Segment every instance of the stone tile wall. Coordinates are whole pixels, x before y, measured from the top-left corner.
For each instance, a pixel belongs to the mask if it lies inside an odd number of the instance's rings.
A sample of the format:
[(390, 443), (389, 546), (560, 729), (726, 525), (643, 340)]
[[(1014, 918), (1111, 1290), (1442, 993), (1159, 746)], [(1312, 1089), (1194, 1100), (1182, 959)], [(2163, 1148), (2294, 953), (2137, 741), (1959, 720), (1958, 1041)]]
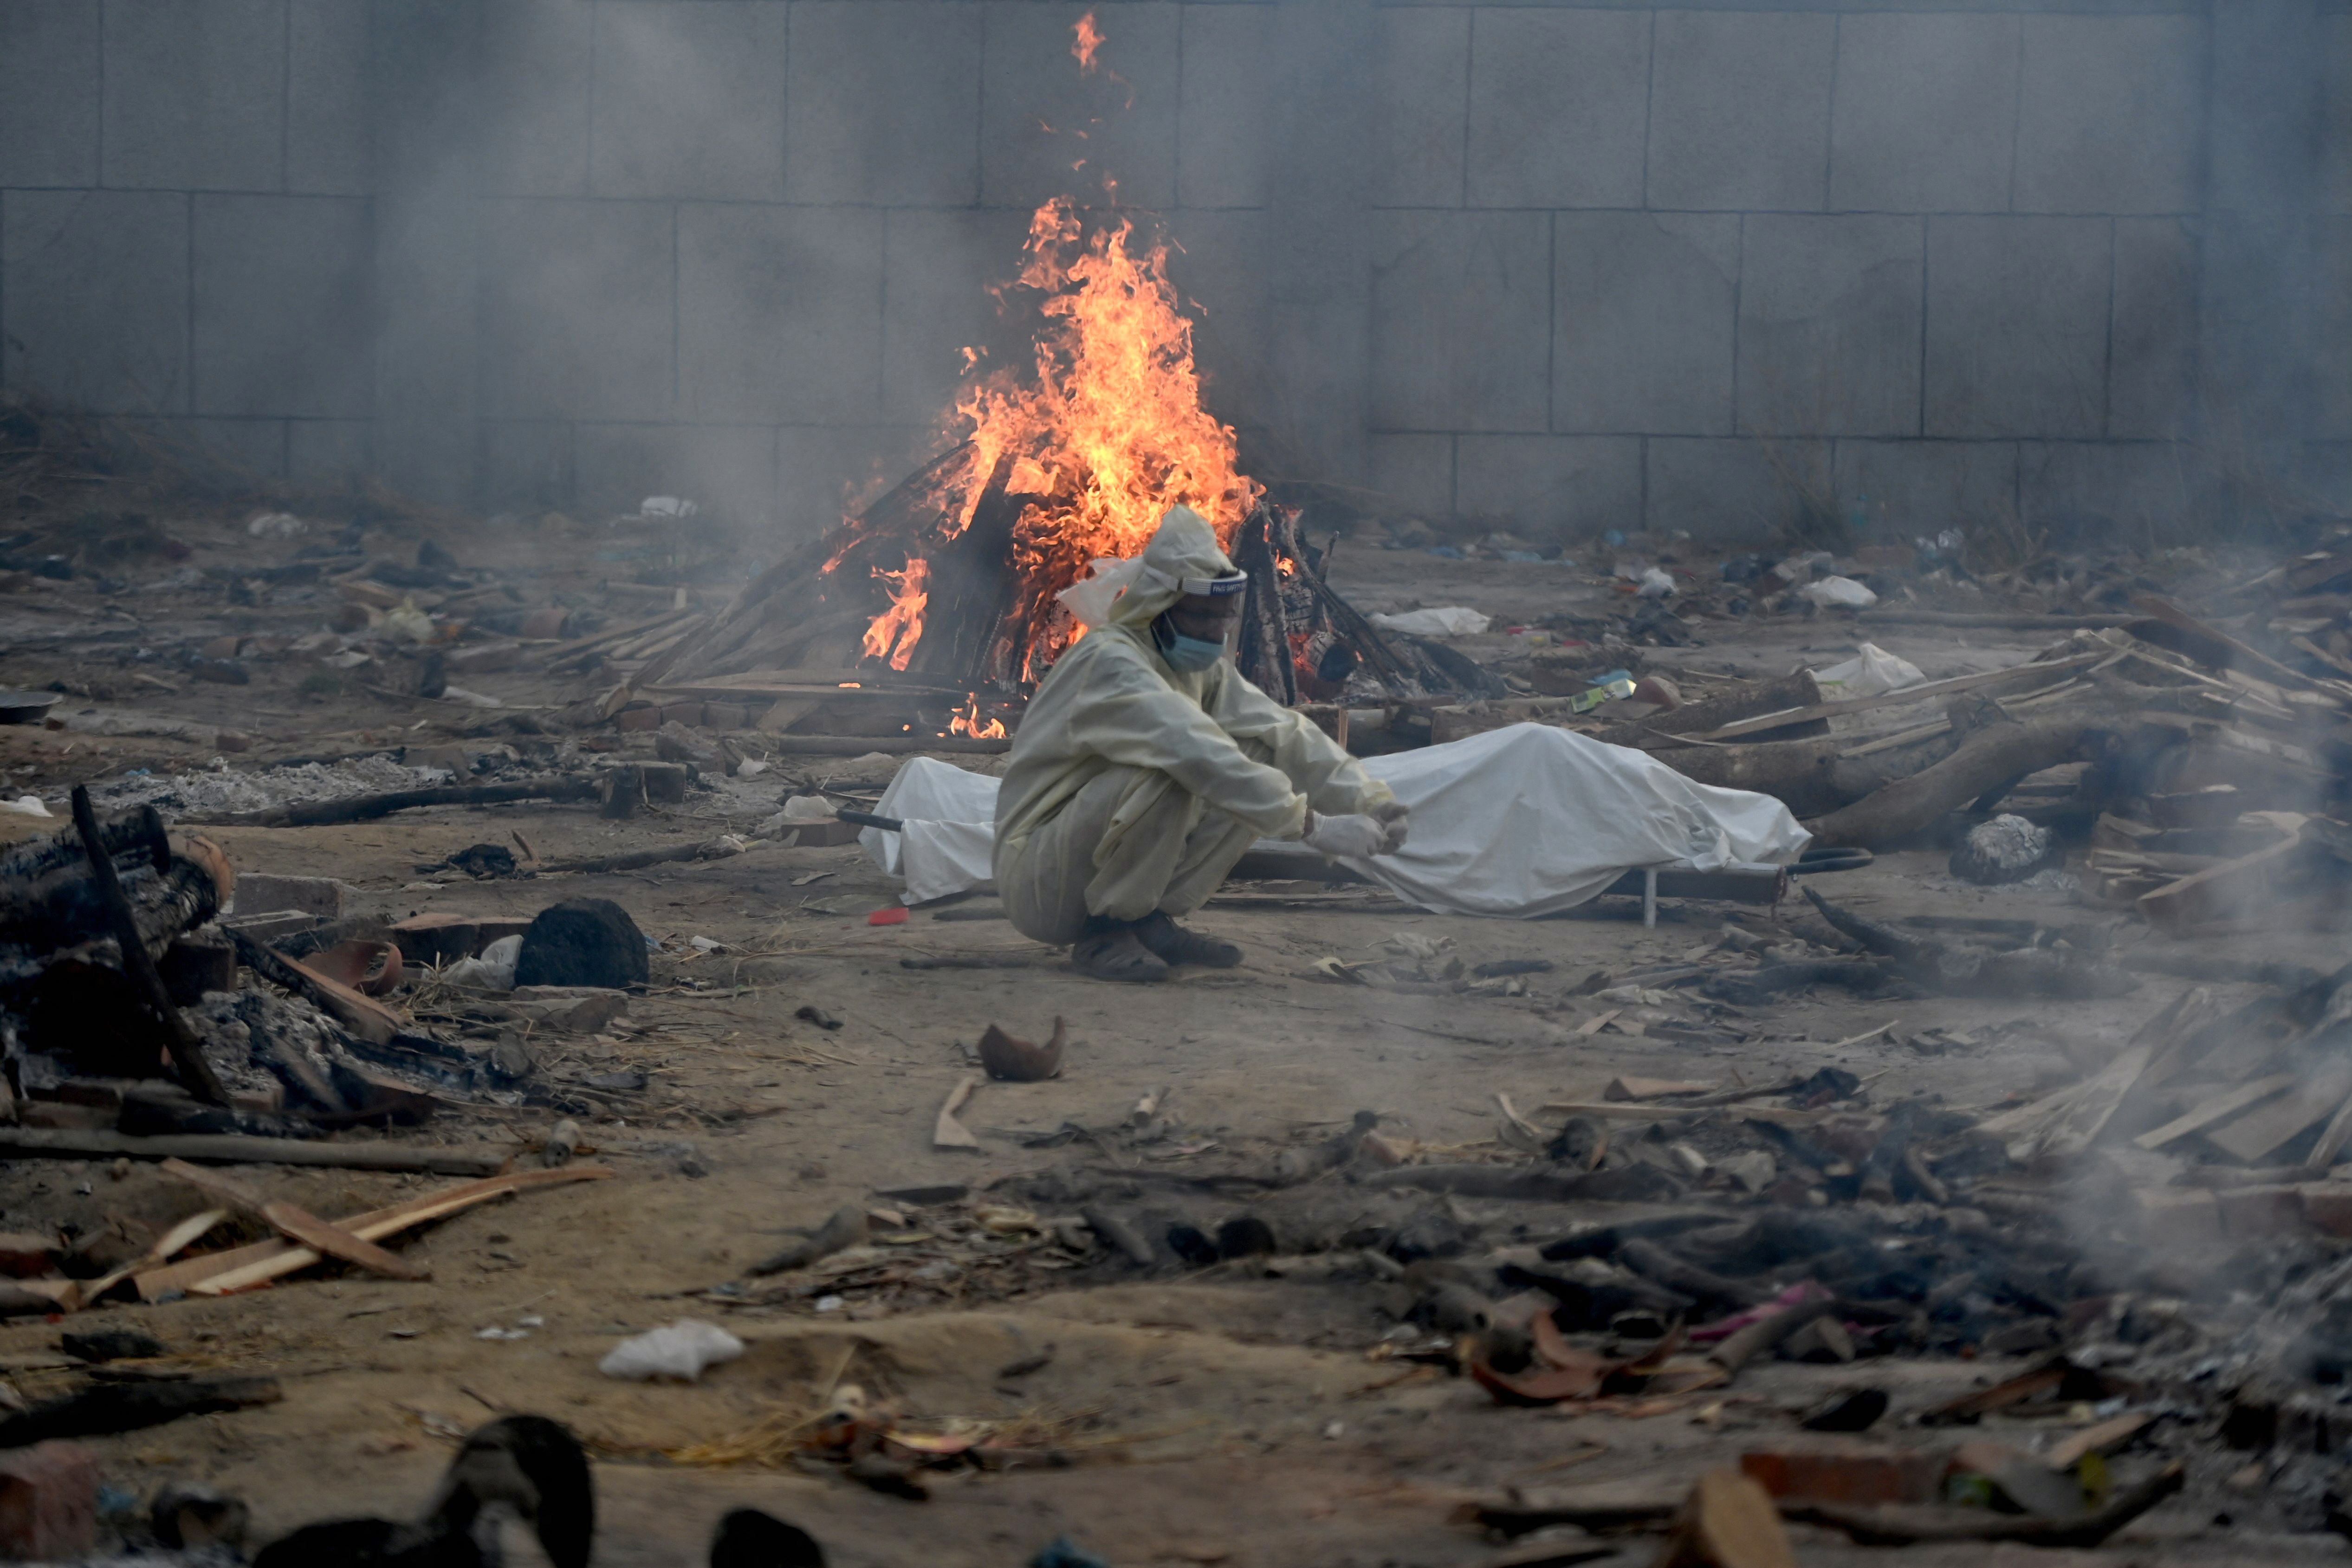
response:
[[(2319, 72), (2309, 179), (2280, 195), (2260, 113), (2301, 50), (2229, 47), (2241, 15), (2199, 0), (1600, 0), (1522, 4), (1100, 0), (1101, 65), (1079, 70), (1067, 0), (7, 0), (0, 5), (0, 384), (174, 426), (265, 473), (319, 479), (373, 468), (422, 492), (506, 508), (621, 506), (664, 490), (808, 531), (894, 479), (935, 441), (970, 345), (1017, 364), (1024, 335), (987, 290), (1013, 271), (1030, 209), (1055, 194), (1116, 192), (1171, 234), (1213, 399), (1260, 469), (1380, 489), (1397, 509), (1546, 533), (1615, 527), (1743, 535), (1822, 505), (1906, 534), (2015, 516), (2173, 528), (2201, 505), (2203, 454), (2239, 405), (2206, 391), (2241, 300), (2211, 235), (2248, 204), (2292, 206), (2292, 289), (2315, 373), (2256, 422), (2263, 450), (2339, 509), (2352, 447), (2352, 21), (2339, 0), (2284, 0)], [(1296, 105), (1360, 107), (1344, 133), (1301, 136)]]

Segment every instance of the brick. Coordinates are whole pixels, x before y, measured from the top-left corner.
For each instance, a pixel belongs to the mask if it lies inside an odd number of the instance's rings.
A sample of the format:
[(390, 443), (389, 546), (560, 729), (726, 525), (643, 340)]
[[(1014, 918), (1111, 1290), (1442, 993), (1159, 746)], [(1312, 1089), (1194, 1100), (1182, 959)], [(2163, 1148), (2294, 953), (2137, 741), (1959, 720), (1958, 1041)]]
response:
[(702, 723), (703, 705), (698, 702), (675, 702), (662, 705), (658, 710), (662, 725), (673, 723), (692, 726)]
[(1455, 437), (1446, 433), (1376, 434), (1370, 440), (1370, 486), (1390, 502), (1383, 514), (1443, 519), (1452, 516)]
[(588, 513), (635, 512), (646, 496), (667, 494), (692, 499), (706, 516), (681, 525), (688, 531), (709, 529), (715, 522), (763, 519), (772, 513), (777, 500), (774, 457), (775, 431), (768, 426), (582, 426), (578, 427), (577, 503)]
[(1547, 425), (1550, 256), (1547, 214), (1388, 212), (1374, 215), (1371, 419), (1375, 429), (1541, 430)]
[(589, 188), (603, 196), (775, 201), (783, 192), (783, 93), (787, 33), (785, 7), (755, 0), (705, 0), (685, 6), (656, 0), (607, 0), (597, 7)]
[(0, 10), (0, 186), (86, 186), (99, 181), (100, 52), (99, 0), (16, 0)]
[(287, 96), (286, 184), (289, 192), (360, 196), (368, 193), (370, 159), (367, 5), (364, 0), (289, 0), (289, 61)]
[(225, 927), (233, 928), (258, 942), (271, 943), (317, 928), (325, 922), (321, 916), (291, 910), (257, 915), (226, 915), (218, 922)]
[(1265, 118), (1269, 98), (1267, 36), (1272, 7), (1250, 5), (1188, 5), (1181, 7), (1182, 66), (1178, 119), (1178, 205), (1189, 207), (1256, 207), (1266, 203)]
[(185, 411), (187, 393), (188, 199), (182, 195), (128, 191), (60, 192), (0, 192), (0, 363), (6, 386), (36, 391), (98, 413), (166, 414)]
[(1646, 531), (1661, 534), (1682, 529), (1702, 541), (1750, 547), (1769, 544), (1798, 518), (1806, 494), (1825, 497), (1831, 493), (1832, 453), (1828, 443), (1798, 439), (1777, 440), (1654, 437), (1645, 442)]
[(1776, 1497), (1852, 1504), (1929, 1502), (1936, 1500), (1947, 1461), (1944, 1454), (1857, 1443), (1814, 1442), (1791, 1444), (1742, 1453), (1739, 1468)]
[(1956, 437), (2093, 437), (2104, 431), (2111, 258), (2109, 224), (2096, 219), (2003, 216), (1929, 219), (1925, 383), (1926, 434)]
[(1733, 429), (1736, 305), (1740, 260), (1740, 219), (1733, 215), (1563, 213), (1554, 218), (1552, 425), (1560, 431), (1725, 435)]
[(869, 209), (770, 208), (696, 205), (681, 208), (678, 218), (679, 412), (693, 420), (815, 421), (867, 415), (878, 408), (883, 216)]
[(227, 941), (183, 936), (169, 943), (157, 966), (176, 1005), (185, 1007), (198, 1004), (205, 993), (236, 990), (237, 963), (234, 948)]
[(478, 954), (491, 942), (507, 936), (522, 934), (530, 923), (527, 918), (481, 917), (430, 910), (397, 922), (390, 928), (390, 939), (399, 949), (404, 963), (413, 965), (445, 964)]
[(1503, 521), (1516, 533), (1530, 538), (1584, 536), (1613, 527), (1634, 532), (1642, 527), (1643, 458), (1638, 437), (1486, 436), (1459, 436), (1455, 511), (1465, 519)]
[(1920, 378), (1922, 222), (1908, 217), (1756, 216), (1746, 221), (1739, 311), (1738, 429), (1773, 435), (1902, 435), (1917, 433)]
[(55, 1236), (26, 1232), (0, 1232), (0, 1274), (17, 1279), (37, 1278), (53, 1272), (57, 1254), (62, 1250)]
[(2008, 516), (2015, 505), (2016, 455), (2013, 444), (1991, 441), (1842, 440), (1835, 445), (1834, 493), (1842, 515), (1859, 506), (1867, 519), (1867, 537), (1902, 544), (1948, 530), (1981, 526), (1986, 518)]
[(982, 19), (978, 6), (915, 0), (883, 6), (847, 0), (807, 0), (792, 7), (784, 142), (786, 199), (798, 203), (964, 205), (977, 201), (980, 189), (979, 122)]
[(347, 884), (333, 878), (250, 873), (238, 877), (234, 895), (234, 912), (240, 917), (285, 912), (296, 912), (334, 920), (343, 916), (347, 896), (355, 890)]
[(1374, 199), (1378, 205), (1395, 206), (1455, 206), (1464, 200), (1465, 149), (1470, 63), (1471, 14), (1467, 8), (1381, 8), (1374, 13), (1378, 41), (1377, 86), (1382, 143), (1374, 164)]
[(1467, 150), (1467, 205), (1513, 207), (1642, 206), (1650, 85), (1650, 16), (1644, 12), (1495, 8), (1479, 12), (1473, 35)]
[(2195, 211), (2204, 129), (2201, 88), (2204, 20), (2191, 16), (2026, 16), (2022, 20), (2022, 64), (2013, 207), (2021, 212), (2144, 214)]
[[(1116, 178), (1121, 202), (1155, 209), (1174, 205), (1179, 6), (1152, 1), (1099, 7), (1057, 0), (994, 0), (986, 5), (982, 121), (982, 203), (987, 205), (1033, 206), (1056, 195), (1073, 194), (1088, 202), (1099, 201), (1105, 177)], [(1087, 14), (1097, 14), (1104, 37), (1094, 73), (1082, 73), (1072, 55), (1073, 28)]]
[(481, 203), (480, 402), (489, 416), (662, 419), (670, 413), (674, 303), (673, 222), (669, 210), (649, 205), (581, 201), (488, 201)]
[(108, 0), (103, 10), (103, 171), (110, 186), (274, 192), (283, 184), (283, 86), (287, 62), (284, 0)]
[(97, 1525), (97, 1468), (94, 1454), (78, 1444), (52, 1440), (0, 1458), (0, 1555), (14, 1559), (58, 1562), (81, 1558), (93, 1550)]
[(372, 410), (373, 321), (369, 306), (373, 252), (368, 203), (355, 198), (199, 195), (194, 197), (194, 384), (196, 413), (229, 416), (364, 416)]
[(591, 69), (596, 7), (567, 0), (480, 0), (479, 51), (486, 112), (478, 164), (482, 188), (488, 194), (524, 195), (579, 195), (587, 193)]
[(2013, 15), (1852, 15), (1840, 18), (1832, 138), (1829, 205), (1832, 208), (1891, 211), (2001, 211), (2008, 206), (2019, 88), (2021, 30)]
[(623, 731), (650, 731), (657, 729), (662, 721), (661, 710), (652, 707), (624, 710), (616, 718), (616, 727)]
[(1652, 206), (1702, 210), (1817, 210), (1824, 204), (1830, 93), (1836, 18), (1818, 14), (1727, 13), (1668, 10), (1656, 13), (1649, 126), (1647, 200)]
[[(2184, 222), (2173, 217), (2116, 220), (2112, 333), (2108, 358), (2105, 435), (2122, 437), (2173, 439), (2187, 436), (2191, 404), (2197, 314), (2197, 245)], [(2314, 357), (2315, 363), (2343, 363), (2322, 353)], [(2329, 298), (2341, 302), (2347, 290), (2328, 290)], [(2325, 276), (2347, 277), (2340, 269)]]
[(743, 704), (705, 703), (703, 724), (712, 730), (721, 731), (743, 731), (751, 728), (760, 711)]

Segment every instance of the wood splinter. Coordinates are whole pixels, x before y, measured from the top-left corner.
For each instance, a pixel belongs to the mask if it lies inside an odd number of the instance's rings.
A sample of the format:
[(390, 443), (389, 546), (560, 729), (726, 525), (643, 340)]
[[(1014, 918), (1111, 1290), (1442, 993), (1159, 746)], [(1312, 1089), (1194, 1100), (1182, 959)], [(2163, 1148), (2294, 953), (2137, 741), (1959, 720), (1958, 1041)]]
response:
[(390, 1252), (292, 1204), (268, 1198), (231, 1177), (170, 1158), (159, 1167), (165, 1173), (262, 1219), (285, 1237), (321, 1253), (393, 1279), (421, 1281), (431, 1275), (428, 1268)]

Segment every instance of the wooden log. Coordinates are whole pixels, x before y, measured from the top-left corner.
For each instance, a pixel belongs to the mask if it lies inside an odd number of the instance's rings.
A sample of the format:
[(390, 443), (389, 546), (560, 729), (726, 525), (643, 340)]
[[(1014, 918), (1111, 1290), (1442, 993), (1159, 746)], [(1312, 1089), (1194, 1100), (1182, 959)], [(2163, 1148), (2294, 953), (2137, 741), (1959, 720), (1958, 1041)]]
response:
[(2100, 650), (2055, 659), (2032, 661), (1998, 670), (1976, 673), (1867, 697), (1824, 701), (1783, 714), (1768, 714), (1727, 724), (1692, 737), (1696, 740), (1720, 742), (1737, 740), (1789, 724), (1933, 700), (1964, 691), (2023, 690), (2052, 684), (2103, 660), (2116, 657), (2111, 650)]
[[(202, 1045), (174, 1004), (145, 943), (135, 912), (122, 892), (114, 864), (94, 815), (87, 786), (76, 784), (71, 795), (73, 816), (89, 860), (93, 882), (110, 909), (124, 969), (163, 1027), (163, 1042), (183, 1083), (196, 1099), (215, 1106), (226, 1106), (229, 1099), (203, 1052)], [(201, 885), (211, 887), (208, 874)]]
[(1999, 629), (2047, 630), (2058, 635), (2078, 629), (2111, 629), (2128, 626), (2140, 617), (2126, 615), (2070, 614), (2036, 614), (2022, 612), (1943, 612), (1914, 609), (1876, 607), (1856, 614), (1854, 622), (1866, 626), (1916, 625)]
[(169, 1158), (221, 1164), (272, 1164), (479, 1176), (501, 1170), (509, 1157), (508, 1152), (389, 1144), (358, 1144), (274, 1139), (231, 1134), (178, 1134), (146, 1137), (107, 1131), (0, 1127), (0, 1159), (111, 1160), (120, 1157), (161, 1161)]
[(14, 1448), (50, 1440), (115, 1434), (146, 1428), (190, 1415), (223, 1412), (278, 1402), (283, 1395), (277, 1379), (266, 1376), (229, 1376), (178, 1381), (100, 1384), (0, 1418), (0, 1448)]
[[(58, 870), (80, 871), (88, 853), (79, 828), (70, 826), (56, 833), (8, 846), (0, 855), (0, 885), (12, 888), (32, 882)], [(161, 816), (152, 805), (143, 805), (100, 821), (98, 834), (106, 853), (114, 859), (142, 862), (159, 872), (169, 868), (173, 852)]]
[(239, 962), (273, 984), (301, 995), (331, 1015), (361, 1038), (376, 1045), (387, 1045), (404, 1027), (400, 1015), (299, 962), (287, 958), (233, 926), (225, 932), (237, 951)]
[(283, 827), (345, 825), (378, 819), (402, 810), (444, 805), (484, 805), (532, 800), (583, 801), (597, 798), (598, 783), (592, 775), (563, 775), (508, 784), (439, 786), (388, 792), (291, 805), (258, 812), (186, 819), (193, 823), (227, 826)]
[[(1610, 743), (1648, 750), (1684, 749), (1691, 744), (1679, 737), (1707, 732), (1741, 721), (1819, 705), (1823, 700), (1813, 672), (1801, 670), (1777, 679), (1749, 683), (1644, 719), (1617, 723), (1593, 732), (1593, 738)], [(1802, 733), (1820, 734), (1827, 732), (1826, 719), (1816, 718), (1795, 726)], [(1756, 731), (1783, 741), (1801, 737), (1784, 733), (1785, 726)]]
[(2084, 719), (1989, 727), (1970, 737), (1941, 762), (1806, 824), (1821, 846), (1886, 848), (1918, 833), (1996, 785), (2074, 759), (2090, 725)]
[(1845, 742), (1831, 736), (1727, 745), (1668, 745), (1661, 741), (1649, 753), (1682, 775), (1702, 784), (1766, 795), (1780, 800), (1800, 817), (1825, 815), (1864, 796), (1876, 784), (1874, 772), (1843, 765)]

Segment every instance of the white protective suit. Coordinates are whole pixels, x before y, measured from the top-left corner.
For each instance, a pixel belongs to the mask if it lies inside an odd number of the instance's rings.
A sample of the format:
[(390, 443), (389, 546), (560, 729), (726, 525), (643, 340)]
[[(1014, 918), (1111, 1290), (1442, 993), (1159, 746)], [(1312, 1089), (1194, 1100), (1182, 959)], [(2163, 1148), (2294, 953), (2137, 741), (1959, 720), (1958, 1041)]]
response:
[(1309, 807), (1328, 815), (1366, 813), (1394, 796), (1303, 715), (1279, 705), (1238, 673), (1228, 657), (1202, 672), (1176, 671), (1159, 656), (1149, 626), (1178, 600), (1180, 580), (1230, 575), (1234, 570), (1203, 518), (1180, 506), (1166, 515), (1108, 622), (1065, 650), (1026, 708), (998, 796), (992, 865), (1011, 923), (1032, 939), (1061, 945), (1078, 939), (1091, 916), (1133, 921), (1158, 910), (1180, 917), (1202, 906), (1255, 838), (1297, 839)]

